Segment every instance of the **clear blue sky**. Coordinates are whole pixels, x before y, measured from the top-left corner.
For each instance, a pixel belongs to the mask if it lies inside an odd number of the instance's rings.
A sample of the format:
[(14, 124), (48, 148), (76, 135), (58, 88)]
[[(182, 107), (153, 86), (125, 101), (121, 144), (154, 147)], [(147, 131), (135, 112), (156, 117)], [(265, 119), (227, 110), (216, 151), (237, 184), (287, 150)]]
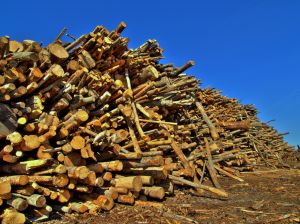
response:
[(174, 62), (176, 66), (180, 66), (190, 59), (194, 59), (197, 65), (188, 71), (202, 80), (204, 86), (212, 86), (222, 90), (225, 95), (238, 98), (244, 103), (254, 103), (260, 112), (259, 117), (265, 121), (276, 119), (272, 124), (282, 132), (289, 131), (291, 134), (285, 138), (293, 145), (300, 144), (300, 92), (299, 88), (300, 74), (300, 0), (254, 0), (242, 1), (238, 0), (186, 1), (175, 0), (171, 1), (156, 0), (146, 1), (95, 1), (56, 1), (28, 1), (1, 1), (1, 24), (0, 35), (8, 35), (15, 40), (33, 39), (47, 44), (53, 40), (62, 28), (66, 26), (71, 34), (77, 37), (83, 33), (87, 33), (97, 25), (102, 24), (111, 29), (115, 28), (121, 20), (126, 21), (127, 27), (123, 34), (131, 39), (130, 47), (137, 47), (149, 38), (156, 38), (164, 49), (165, 62)]

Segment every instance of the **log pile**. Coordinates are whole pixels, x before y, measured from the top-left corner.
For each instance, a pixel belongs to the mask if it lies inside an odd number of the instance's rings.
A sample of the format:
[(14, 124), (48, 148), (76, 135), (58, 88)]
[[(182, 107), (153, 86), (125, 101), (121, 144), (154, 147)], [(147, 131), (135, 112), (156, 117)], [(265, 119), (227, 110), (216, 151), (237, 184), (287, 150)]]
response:
[[(126, 28), (125, 22), (121, 22), (117, 28), (110, 32), (102, 26), (97, 26), (93, 31), (74, 40), (70, 43), (63, 43), (60, 38), (66, 33), (65, 28), (54, 41), (44, 48), (35, 41), (25, 39), (22, 43), (5, 37), (0, 37), (0, 107), (1, 111), (0, 142), (0, 199), (2, 223), (23, 223), (26, 218), (36, 221), (48, 218), (52, 211), (87, 213), (95, 214), (100, 211), (113, 209), (114, 203), (146, 205), (148, 200), (161, 200), (167, 195), (171, 196), (176, 188), (181, 189), (187, 186), (193, 194), (203, 195), (206, 191), (222, 197), (228, 197), (218, 181), (218, 175), (224, 175), (242, 181), (238, 175), (239, 171), (251, 170), (260, 165), (274, 165), (282, 163), (280, 154), (292, 149), (274, 129), (267, 124), (260, 122), (256, 116), (257, 112), (253, 106), (240, 104), (236, 99), (227, 98), (215, 89), (200, 89), (199, 82), (195, 77), (184, 74), (185, 70), (194, 65), (193, 60), (176, 69), (172, 64), (159, 64), (163, 52), (155, 40), (149, 40), (135, 50), (127, 48), (128, 38), (121, 37), (121, 32)], [(211, 179), (212, 185), (203, 185), (203, 179)]]

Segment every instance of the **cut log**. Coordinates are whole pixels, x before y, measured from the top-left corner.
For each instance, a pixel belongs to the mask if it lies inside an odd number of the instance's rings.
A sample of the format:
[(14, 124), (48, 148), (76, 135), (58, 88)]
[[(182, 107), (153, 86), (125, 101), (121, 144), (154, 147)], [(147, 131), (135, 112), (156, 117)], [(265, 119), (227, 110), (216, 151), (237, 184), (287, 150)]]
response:
[(55, 63), (60, 63), (67, 59), (69, 56), (68, 52), (66, 51), (64, 47), (58, 44), (54, 43), (48, 45), (48, 48), (51, 55), (51, 61), (53, 61)]
[(13, 209), (5, 209), (3, 214), (1, 215), (2, 221), (1, 223), (4, 224), (21, 224), (25, 223), (26, 219), (24, 214), (22, 213), (20, 213)]

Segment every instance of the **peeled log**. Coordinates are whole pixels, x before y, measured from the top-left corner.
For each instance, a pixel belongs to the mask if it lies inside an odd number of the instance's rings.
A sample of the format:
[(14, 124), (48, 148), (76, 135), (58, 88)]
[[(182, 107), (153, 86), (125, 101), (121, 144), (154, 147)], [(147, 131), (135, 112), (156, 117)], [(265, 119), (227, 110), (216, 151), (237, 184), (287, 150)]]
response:
[(163, 199), (165, 195), (165, 191), (163, 187), (143, 187), (142, 189), (142, 193), (147, 196), (158, 199)]
[(124, 187), (132, 190), (138, 192), (142, 189), (142, 178), (139, 176), (132, 176), (128, 177), (123, 177), (116, 179), (112, 180), (112, 184), (116, 187)]

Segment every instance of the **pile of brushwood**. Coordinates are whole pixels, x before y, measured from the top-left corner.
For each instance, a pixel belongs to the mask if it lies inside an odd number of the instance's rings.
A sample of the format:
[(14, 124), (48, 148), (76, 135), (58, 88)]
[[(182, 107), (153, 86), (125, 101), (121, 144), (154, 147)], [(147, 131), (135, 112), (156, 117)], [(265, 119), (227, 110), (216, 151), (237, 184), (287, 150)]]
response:
[[(3, 223), (23, 223), (27, 219), (36, 221), (47, 219), (53, 211), (82, 213), (87, 212), (95, 214), (101, 210), (111, 210), (115, 203), (142, 205), (151, 204), (153, 200), (162, 200), (166, 196), (172, 196), (174, 189), (188, 189), (198, 195), (210, 193), (220, 197), (228, 196), (218, 181), (218, 175), (224, 175), (239, 181), (244, 181), (237, 175), (241, 171), (251, 171), (260, 166), (286, 166), (281, 158), (282, 154), (293, 150), (283, 139), (282, 135), (266, 123), (259, 122), (256, 109), (251, 105), (241, 105), (238, 100), (225, 97), (218, 90), (210, 88), (201, 89), (197, 78), (182, 73), (194, 64), (193, 60), (176, 69), (172, 64), (159, 64), (163, 52), (156, 40), (149, 40), (135, 50), (127, 48), (129, 39), (120, 35), (126, 26), (122, 21), (116, 29), (110, 32), (102, 26), (98, 26), (91, 32), (76, 39), (69, 35), (73, 40), (69, 43), (63, 43), (61, 39), (66, 32), (65, 28), (52, 43), (45, 47), (32, 40), (16, 41), (6, 36), (0, 38), (0, 150), (0, 217)], [(203, 184), (203, 179), (211, 179), (211, 185)]]

